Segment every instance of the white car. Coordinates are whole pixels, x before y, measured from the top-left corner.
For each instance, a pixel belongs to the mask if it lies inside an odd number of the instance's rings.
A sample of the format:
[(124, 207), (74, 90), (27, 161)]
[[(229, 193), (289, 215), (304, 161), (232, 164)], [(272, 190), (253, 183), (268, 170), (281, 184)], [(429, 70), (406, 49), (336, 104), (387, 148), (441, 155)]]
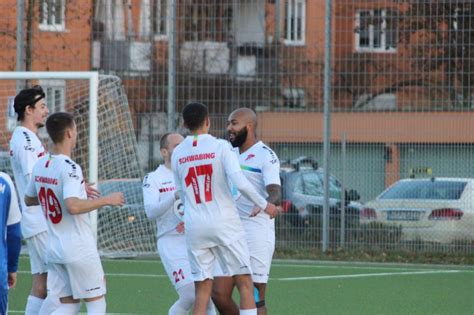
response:
[(373, 221), (402, 226), (402, 240), (419, 240), (446, 243), (458, 240), (463, 241), (474, 241), (474, 179), (468, 178), (427, 178), (425, 179), (404, 179), (397, 182), (380, 194), (375, 200), (367, 202), (361, 212), (361, 222), (365, 223)]

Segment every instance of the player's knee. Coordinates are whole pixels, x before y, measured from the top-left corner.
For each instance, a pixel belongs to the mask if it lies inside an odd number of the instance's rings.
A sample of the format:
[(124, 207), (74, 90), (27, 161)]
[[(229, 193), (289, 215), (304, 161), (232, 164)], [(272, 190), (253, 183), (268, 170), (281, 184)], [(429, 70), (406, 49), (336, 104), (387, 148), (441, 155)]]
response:
[(33, 278), (31, 293), (34, 296), (42, 299), (46, 298), (47, 292), (46, 280), (46, 276), (40, 275), (35, 275)]
[(238, 276), (234, 276), (235, 281), (236, 285), (240, 292), (243, 290), (247, 291), (253, 291), (253, 283), (251, 278), (250, 275), (240, 275)]
[(227, 299), (229, 298), (228, 295), (223, 292), (217, 291), (219, 290), (214, 290), (214, 288), (213, 287), (212, 294), (212, 301), (218, 306), (226, 302)]

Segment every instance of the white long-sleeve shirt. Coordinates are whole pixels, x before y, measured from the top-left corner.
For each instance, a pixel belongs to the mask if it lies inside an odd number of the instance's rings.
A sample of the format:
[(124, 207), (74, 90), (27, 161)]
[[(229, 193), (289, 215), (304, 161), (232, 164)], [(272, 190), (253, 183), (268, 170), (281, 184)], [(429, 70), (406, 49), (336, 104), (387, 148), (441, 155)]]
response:
[(154, 171), (145, 176), (143, 183), (143, 194), (145, 211), (149, 219), (155, 219), (157, 226), (157, 239), (166, 234), (179, 234), (176, 230), (176, 225), (180, 222), (174, 213), (173, 206), (174, 208), (175, 197), (174, 197), (176, 189), (174, 181), (173, 172), (164, 165), (161, 165)]

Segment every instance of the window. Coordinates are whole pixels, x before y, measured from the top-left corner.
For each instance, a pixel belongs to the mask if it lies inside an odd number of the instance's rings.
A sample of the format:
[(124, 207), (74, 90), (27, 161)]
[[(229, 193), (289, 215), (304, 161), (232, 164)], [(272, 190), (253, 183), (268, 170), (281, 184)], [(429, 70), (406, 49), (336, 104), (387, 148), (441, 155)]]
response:
[(155, 0), (153, 8), (153, 32), (155, 36), (155, 39), (166, 39), (168, 35), (168, 28), (169, 23), (168, 16), (168, 0)]
[(285, 44), (292, 45), (305, 45), (305, 21), (306, 5), (305, 0), (286, 0), (285, 9), (286, 7), (285, 22)]
[(39, 19), (40, 21), (39, 28), (44, 31), (65, 31), (65, 0), (40, 0), (39, 5), (40, 5), (39, 9), (40, 13)]
[(355, 50), (361, 52), (395, 52), (397, 43), (397, 23), (396, 14), (394, 11), (388, 10), (375, 9), (373, 10), (364, 10), (356, 12), (355, 43)]
[(213, 41), (226, 42), (232, 36), (232, 26), (233, 12), (232, 5), (229, 1), (215, 0), (201, 0), (199, 1), (190, 1), (185, 6), (184, 35), (185, 41)]
[(52, 113), (66, 110), (65, 109), (65, 84), (64, 80), (40, 80), (39, 84), (43, 87), (46, 95), (46, 103), (51, 114)]
[(284, 89), (283, 93), (284, 101), (284, 106), (287, 108), (303, 108), (306, 106), (305, 101), (305, 91), (304, 89), (296, 88), (286, 88), (288, 89)]

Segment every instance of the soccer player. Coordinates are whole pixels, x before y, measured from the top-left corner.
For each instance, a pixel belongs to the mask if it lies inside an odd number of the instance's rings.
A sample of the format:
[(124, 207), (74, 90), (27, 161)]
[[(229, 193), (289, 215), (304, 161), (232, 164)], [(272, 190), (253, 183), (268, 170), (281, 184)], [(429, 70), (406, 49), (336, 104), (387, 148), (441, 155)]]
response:
[[(177, 217), (174, 210), (174, 203), (180, 198), (175, 186), (174, 177), (171, 168), (171, 155), (175, 147), (183, 141), (184, 137), (177, 133), (166, 133), (160, 140), (160, 152), (164, 160), (164, 164), (160, 165), (155, 171), (150, 173), (144, 178), (143, 185), (143, 191), (145, 211), (149, 219), (156, 219), (157, 229), (157, 245), (159, 255), (170, 280), (179, 296), (178, 300), (173, 304), (169, 310), (169, 315), (186, 315), (192, 308), (195, 298), (195, 290), (186, 248), (186, 244), (185, 237), (182, 230), (182, 220)], [(208, 303), (208, 314), (215, 314), (213, 303)]]
[(240, 314), (256, 314), (256, 309), (253, 293), (253, 284), (250, 276), (251, 272), (248, 250), (242, 225), (233, 201), (229, 181), (245, 196), (260, 208), (273, 216), (276, 211), (275, 205), (268, 202), (258, 194), (242, 173), (237, 157), (232, 151), (230, 145), (224, 140), (219, 140), (208, 134), (210, 126), (210, 121), (207, 107), (200, 103), (195, 102), (186, 105), (183, 111), (184, 126), (194, 135), (189, 136), (179, 145), (174, 150), (171, 163), (175, 179), (176, 186), (184, 203), (184, 219), (186, 231), (186, 242), (193, 276), (195, 283), (196, 295), (193, 314), (204, 314), (211, 295), (214, 263), (217, 261), (225, 273), (232, 276), (240, 293)]
[(46, 215), (49, 237), (47, 249), (48, 265), (48, 290), (53, 292), (60, 298), (61, 304), (54, 314), (77, 314), (80, 309), (80, 299), (84, 299), (89, 314), (105, 314), (106, 307), (105, 296), (106, 291), (104, 274), (95, 241), (88, 212), (106, 205), (117, 206), (122, 206), (124, 202), (123, 193), (114, 193), (94, 199), (87, 199), (86, 186), (83, 176), (81, 167), (70, 158), (72, 151), (76, 145), (77, 131), (75, 123), (71, 114), (61, 112), (50, 115), (46, 122), (46, 129), (53, 143), (52, 152), (38, 160), (33, 169), (32, 178), (27, 188), (25, 196), (25, 203), (29, 206), (41, 204), (43, 211)]
[[(10, 141), (10, 151), (11, 163), (15, 181), (18, 191), (22, 213), (21, 228), (29, 253), (32, 277), (32, 287), (26, 303), (25, 315), (37, 315), (47, 294), (46, 288), (47, 268), (45, 252), (48, 235), (46, 221), (39, 206), (27, 207), (24, 202), (25, 190), (30, 179), (33, 167), (37, 160), (46, 153), (44, 148), (37, 135), (39, 129), (43, 127), (49, 111), (45, 102), (45, 94), (41, 86), (35, 86), (20, 91), (14, 100), (14, 108), (20, 125), (15, 128)], [(53, 310), (60, 304), (57, 297), (49, 296), (48, 300)]]
[(8, 288), (15, 288), (17, 277), (18, 260), (21, 247), (21, 236), (20, 223), (21, 215), (17, 199), (17, 195), (12, 180), (6, 173), (0, 172), (0, 233), (1, 237), (0, 250), (0, 314), (7, 314)]
[[(277, 155), (266, 145), (256, 139), (257, 116), (250, 108), (239, 108), (229, 115), (227, 128), (230, 142), (235, 149), (239, 159), (241, 169), (260, 195), (273, 204), (280, 205), (281, 201), (280, 164)], [(266, 314), (265, 298), (266, 286), (268, 281), (271, 262), (275, 247), (275, 233), (274, 218), (268, 214), (263, 212), (257, 213), (253, 211), (253, 203), (244, 196), (240, 195), (235, 202), (244, 228), (250, 254), (250, 258), (257, 310), (259, 315)], [(232, 299), (232, 292), (235, 281), (230, 277), (216, 275), (213, 288), (213, 300), (221, 314), (238, 314), (238, 307)]]

